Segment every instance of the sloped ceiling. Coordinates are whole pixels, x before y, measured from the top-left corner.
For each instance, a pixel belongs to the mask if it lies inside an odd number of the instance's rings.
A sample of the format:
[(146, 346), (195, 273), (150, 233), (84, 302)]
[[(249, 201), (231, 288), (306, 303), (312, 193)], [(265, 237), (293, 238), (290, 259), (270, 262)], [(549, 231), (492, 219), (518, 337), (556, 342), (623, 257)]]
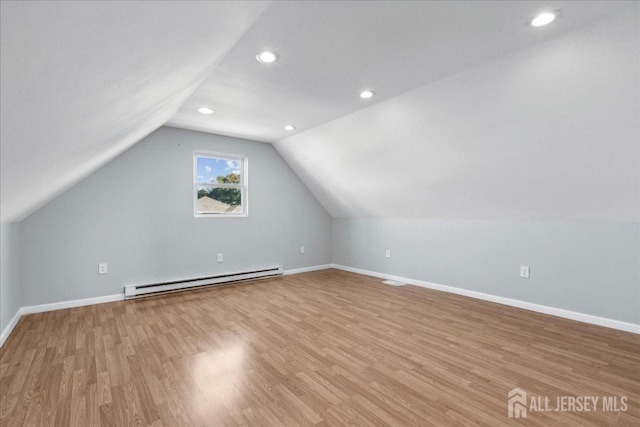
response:
[[(300, 132), (495, 58), (557, 36), (620, 9), (622, 4), (614, 2), (473, 1), (324, 1), (274, 2), (247, 32), (225, 59), (183, 105), (167, 124), (171, 126), (271, 142), (288, 137), (283, 125), (292, 124)], [(531, 18), (544, 10), (562, 10), (562, 19), (557, 24), (537, 30), (527, 25)], [(276, 63), (266, 65), (255, 61), (255, 54), (264, 49), (275, 50), (281, 57)], [(360, 90), (373, 88), (378, 95), (370, 100), (359, 99)], [(201, 105), (209, 105), (217, 112), (209, 117), (195, 113)]]
[(1, 93), (1, 199), (2, 222), (20, 220), (104, 164), (166, 122), (209, 74), (265, 9), (269, 2), (66, 2), (3, 2), (1, 8), (2, 74)]
[(639, 222), (640, 218), (640, 11), (637, 6), (611, 18), (527, 49), (454, 75), (275, 143), (278, 150), (334, 217), (451, 218), (471, 219)]
[[(273, 143), (333, 216), (442, 216), (519, 217), (513, 212), (545, 212), (541, 217), (559, 217), (583, 207), (580, 203), (560, 213), (540, 206), (535, 198), (521, 205), (519, 186), (506, 184), (508, 168), (497, 174), (496, 163), (502, 149), (507, 149), (506, 162), (532, 151), (526, 139), (508, 147), (497, 141), (489, 151), (473, 145), (478, 133), (497, 123), (516, 129), (522, 124), (513, 117), (520, 105), (515, 99), (524, 95), (501, 58), (527, 58), (528, 52), (614, 14), (637, 13), (637, 2), (565, 2), (541, 1), (399, 2), (7, 2), (2, 1), (2, 189), (2, 222), (22, 219), (163, 124)], [(576, 103), (564, 107), (577, 108), (594, 100), (581, 92), (595, 78), (612, 76), (596, 64), (594, 71), (585, 74), (585, 85), (564, 90), (558, 82), (559, 92), (577, 96)], [(520, 117), (557, 120), (566, 111), (553, 107), (556, 98), (536, 103)], [(544, 142), (534, 160), (562, 164), (571, 155)], [(536, 31), (526, 22), (541, 10), (560, 10), (558, 22)], [(281, 59), (270, 66), (256, 62), (255, 55), (261, 49), (276, 49)], [(494, 92), (473, 92), (479, 84), (498, 91), (501, 109), (485, 110)], [(565, 54), (581, 56), (588, 67), (589, 46), (578, 41)], [(537, 76), (520, 72), (520, 86), (537, 85)], [(356, 96), (364, 87), (376, 90), (376, 97), (366, 101)], [(195, 110), (205, 104), (217, 111), (211, 116), (199, 115)], [(542, 53), (540, 59), (528, 65), (553, 68)], [(595, 93), (594, 96), (616, 94), (622, 84)], [(538, 182), (543, 173), (529, 171), (525, 182)], [(483, 64), (502, 64), (485, 76)], [(609, 213), (589, 211), (588, 217), (608, 217)], [(288, 135), (282, 128), (292, 123), (297, 129)], [(554, 71), (565, 72), (561, 55)], [(624, 45), (606, 60), (618, 60)], [(377, 196), (361, 186), (374, 183)], [(480, 183), (494, 190), (474, 191)], [(506, 92), (500, 81), (512, 81)], [(583, 68), (569, 67), (581, 77)], [(621, 114), (628, 126), (630, 113)], [(630, 80), (624, 69), (618, 77)], [(405, 196), (421, 195), (417, 201)], [(503, 199), (513, 197), (509, 207)], [(435, 153), (443, 161), (433, 162)], [(593, 114), (578, 117), (592, 120)]]

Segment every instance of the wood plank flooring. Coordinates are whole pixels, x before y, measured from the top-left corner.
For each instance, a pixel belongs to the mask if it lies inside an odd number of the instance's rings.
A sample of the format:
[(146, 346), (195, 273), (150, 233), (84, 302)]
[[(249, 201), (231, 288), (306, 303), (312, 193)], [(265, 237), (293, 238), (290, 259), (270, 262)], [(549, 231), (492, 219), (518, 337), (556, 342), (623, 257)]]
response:
[[(395, 287), (382, 284), (381, 280), (336, 270), (327, 270), (235, 285), (24, 316), (0, 351), (0, 426), (116, 426), (139, 425), (166, 426), (360, 426), (501, 425), (564, 426), (640, 425), (640, 336), (412, 286)], [(622, 396), (626, 396), (627, 412), (603, 412), (601, 402), (596, 412), (529, 412), (526, 419), (507, 418), (507, 392), (518, 386), (532, 396), (548, 396), (555, 407), (557, 396), (615, 396), (620, 410)]]

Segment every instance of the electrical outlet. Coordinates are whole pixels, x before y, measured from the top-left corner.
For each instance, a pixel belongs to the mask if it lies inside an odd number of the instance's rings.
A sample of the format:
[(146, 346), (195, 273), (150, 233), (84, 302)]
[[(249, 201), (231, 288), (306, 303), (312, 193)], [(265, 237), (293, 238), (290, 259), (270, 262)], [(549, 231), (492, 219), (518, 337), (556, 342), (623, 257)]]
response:
[(300, 248), (300, 253), (303, 254), (305, 253), (305, 248), (306, 247), (302, 246)]
[(520, 277), (528, 279), (530, 276), (530, 270), (529, 266), (520, 266)]
[(218, 253), (217, 256), (217, 261), (218, 263), (222, 263), (223, 261), (223, 253)]
[(107, 265), (107, 263), (100, 263), (98, 269), (98, 274), (107, 274), (108, 270)]
[(391, 251), (392, 250), (388, 249), (385, 252), (385, 257), (387, 258), (391, 258)]

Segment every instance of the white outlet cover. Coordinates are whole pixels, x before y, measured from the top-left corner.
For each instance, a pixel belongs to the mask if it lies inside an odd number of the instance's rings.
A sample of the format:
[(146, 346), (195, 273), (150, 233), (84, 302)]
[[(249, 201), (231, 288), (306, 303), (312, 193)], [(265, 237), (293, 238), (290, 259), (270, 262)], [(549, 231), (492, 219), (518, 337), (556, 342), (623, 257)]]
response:
[(530, 270), (529, 266), (521, 266), (520, 269), (520, 277), (523, 278), (527, 278), (527, 280), (530, 276)]
[(391, 251), (392, 250), (388, 249), (385, 252), (385, 257), (387, 258), (391, 258)]
[(305, 248), (306, 247), (302, 246), (300, 248), (300, 253), (303, 254), (305, 253)]
[(107, 263), (100, 263), (99, 266), (98, 270), (98, 274), (107, 274), (108, 270), (108, 268)]
[(217, 256), (217, 262), (223, 262), (223, 255), (222, 253), (218, 253)]

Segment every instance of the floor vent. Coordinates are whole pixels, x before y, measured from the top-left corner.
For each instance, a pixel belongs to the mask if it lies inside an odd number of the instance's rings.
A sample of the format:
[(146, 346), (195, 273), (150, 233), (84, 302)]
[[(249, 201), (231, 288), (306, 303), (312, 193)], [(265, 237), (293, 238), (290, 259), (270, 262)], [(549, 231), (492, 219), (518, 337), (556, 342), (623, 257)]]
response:
[(213, 276), (156, 283), (137, 285), (126, 285), (124, 289), (125, 293), (125, 299), (130, 299), (143, 296), (148, 296), (163, 293), (180, 291), (208, 286), (225, 284), (254, 279), (281, 276), (283, 272), (282, 266), (270, 268), (234, 273), (230, 273)]
[(382, 283), (394, 286), (403, 286), (407, 284), (402, 282), (391, 280), (386, 280), (382, 282)]

